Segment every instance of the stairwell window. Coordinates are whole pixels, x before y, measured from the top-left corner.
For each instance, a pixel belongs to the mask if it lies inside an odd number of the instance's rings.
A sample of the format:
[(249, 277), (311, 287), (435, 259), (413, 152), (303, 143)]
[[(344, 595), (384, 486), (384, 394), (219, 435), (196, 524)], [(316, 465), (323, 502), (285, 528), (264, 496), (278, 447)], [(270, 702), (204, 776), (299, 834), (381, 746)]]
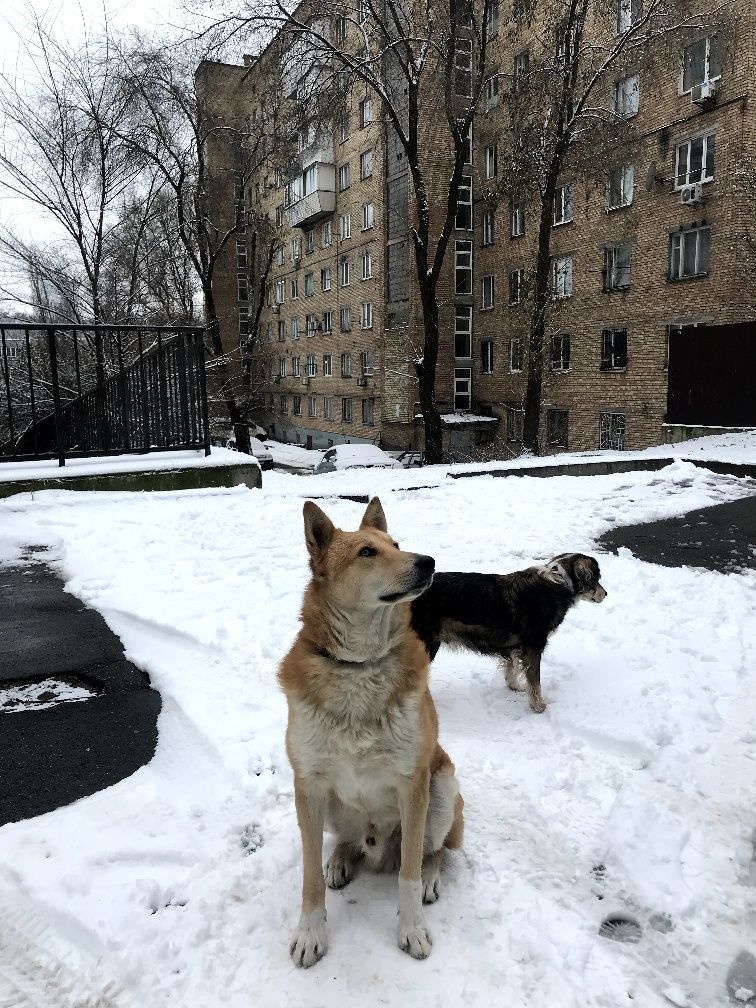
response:
[(510, 341), (510, 353), (509, 360), (510, 372), (515, 373), (523, 372), (523, 340), (519, 337), (513, 337)]
[(495, 239), (495, 215), (493, 211), (488, 211), (483, 214), (482, 221), (482, 244), (484, 247), (492, 245)]
[(472, 175), (463, 175), (458, 190), (457, 203), (455, 221), (455, 228), (459, 230), (471, 230), (473, 223), (472, 196)]
[(550, 354), (550, 367), (552, 372), (556, 373), (568, 371), (570, 366), (570, 335), (565, 333), (559, 333), (551, 337)]
[(559, 256), (552, 259), (551, 271), (552, 291), (552, 297), (560, 299), (572, 296), (573, 289), (572, 282), (572, 256)]
[(683, 50), (681, 90), (681, 94), (688, 94), (696, 86), (718, 80), (721, 76), (721, 68), (722, 60), (720, 43), (716, 34), (712, 34), (697, 40)]
[(498, 148), (496, 144), (486, 146), (484, 153), (485, 169), (486, 179), (491, 179), (496, 177), (498, 173)]
[(523, 268), (519, 268), (509, 272), (509, 301), (510, 305), (519, 304), (523, 300), (524, 286), (524, 280), (525, 272)]
[(455, 309), (455, 358), (464, 360), (471, 358), (472, 306), (458, 305)]
[(601, 371), (627, 371), (628, 353), (628, 334), (626, 328), (606, 329), (602, 331)]
[(482, 277), (482, 302), (481, 306), (482, 310), (489, 310), (493, 308), (495, 295), (495, 280), (494, 275), (486, 275)]
[(558, 225), (567, 223), (573, 221), (573, 183), (571, 182), (558, 188), (555, 194), (553, 208), (552, 221), (554, 225)]
[(493, 340), (488, 339), (481, 341), (481, 374), (492, 374), (494, 369), (494, 347)]
[(472, 369), (469, 367), (457, 367), (454, 371), (454, 406), (455, 410), (469, 410), (471, 407), (471, 382)]
[(459, 35), (456, 39), (456, 46), (454, 54), (453, 83), (454, 94), (469, 98), (472, 93), (472, 39)]
[(679, 280), (707, 276), (709, 272), (710, 246), (711, 229), (708, 225), (696, 226), (671, 233), (669, 237), (669, 263), (668, 280)]
[(509, 407), (507, 410), (507, 441), (511, 442), (520, 443), (523, 441), (524, 412), (521, 407)]
[(611, 168), (608, 175), (607, 193), (607, 212), (631, 205), (633, 201), (634, 181), (634, 167), (631, 163)]
[(715, 143), (715, 135), (712, 133), (683, 141), (676, 146), (676, 157), (675, 188), (679, 189), (687, 185), (712, 181), (714, 177)]
[(467, 295), (472, 294), (472, 260), (473, 242), (469, 240), (456, 240), (455, 245), (455, 293), (459, 295)]
[(617, 245), (608, 246), (605, 250), (604, 291), (627, 290), (630, 286), (631, 258), (631, 248), (629, 243), (625, 242)]

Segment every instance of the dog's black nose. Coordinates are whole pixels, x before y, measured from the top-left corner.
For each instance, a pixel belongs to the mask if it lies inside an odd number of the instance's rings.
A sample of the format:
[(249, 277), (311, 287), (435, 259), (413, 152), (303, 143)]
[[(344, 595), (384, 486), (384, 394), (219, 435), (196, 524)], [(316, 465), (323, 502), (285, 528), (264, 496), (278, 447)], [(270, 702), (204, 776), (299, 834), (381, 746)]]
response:
[(435, 567), (435, 559), (430, 556), (420, 555), (415, 558), (414, 563), (419, 572), (428, 576), (434, 573)]
[(376, 844), (376, 840), (375, 838), (371, 836), (367, 836), (365, 841), (366, 845), (370, 847), (374, 847)]

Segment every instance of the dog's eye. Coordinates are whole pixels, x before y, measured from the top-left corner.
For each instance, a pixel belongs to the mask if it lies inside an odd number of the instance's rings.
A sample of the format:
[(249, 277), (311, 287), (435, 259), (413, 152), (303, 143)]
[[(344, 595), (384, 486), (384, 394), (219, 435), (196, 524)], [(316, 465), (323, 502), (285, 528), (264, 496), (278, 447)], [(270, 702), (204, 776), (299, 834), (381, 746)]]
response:
[(377, 550), (372, 547), (366, 546), (360, 550), (358, 555), (361, 557), (373, 557), (377, 555)]
[(398, 543), (394, 542), (393, 545), (398, 551), (400, 548)]

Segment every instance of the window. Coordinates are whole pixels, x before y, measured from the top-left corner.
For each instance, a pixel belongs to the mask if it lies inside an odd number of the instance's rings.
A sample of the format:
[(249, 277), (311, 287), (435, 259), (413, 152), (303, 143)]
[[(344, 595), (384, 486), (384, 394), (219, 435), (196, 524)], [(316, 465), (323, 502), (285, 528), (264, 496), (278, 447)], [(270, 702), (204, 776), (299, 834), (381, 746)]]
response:
[(332, 376), (332, 354), (324, 354), (323, 357), (323, 376)]
[(313, 314), (308, 314), (306, 317), (306, 330), (308, 336), (313, 336), (315, 332), (321, 328), (321, 326), (317, 315)]
[(298, 323), (298, 317), (293, 317), (290, 322), (290, 332), (292, 340), (298, 340), (299, 336)]
[(351, 377), (351, 354), (347, 352), (342, 354), (340, 359), (341, 367), (341, 377), (346, 378)]
[(523, 340), (519, 337), (512, 337), (510, 341), (510, 350), (509, 365), (511, 373), (517, 373), (523, 371)]
[(485, 166), (485, 174), (487, 179), (495, 178), (498, 173), (498, 153), (497, 144), (486, 146), (484, 154)]
[(340, 216), (340, 237), (343, 239), (347, 239), (351, 238), (351, 214), (346, 214)]
[(278, 340), (282, 342), (286, 341), (286, 321), (283, 319), (279, 319), (278, 324)]
[(374, 369), (373, 352), (369, 350), (360, 352), (360, 363), (362, 375), (365, 377), (369, 377), (373, 376)]
[(374, 426), (374, 398), (362, 399), (362, 422), (364, 426)]
[(285, 377), (286, 373), (286, 356), (279, 356), (279, 366), (278, 373), (280, 377)]
[(634, 179), (634, 165), (626, 164), (610, 169), (607, 188), (607, 210), (609, 211), (630, 205), (633, 201)]
[(558, 188), (555, 193), (552, 220), (554, 225), (564, 224), (573, 220), (573, 183), (571, 182)]
[(282, 279), (275, 281), (275, 304), (283, 304), (285, 301), (285, 281)]
[(372, 176), (373, 172), (373, 150), (371, 149), (362, 153), (360, 157), (360, 175), (363, 180)]
[(332, 333), (332, 319), (333, 313), (329, 310), (323, 312), (323, 321), (322, 325), (324, 333)]
[(494, 302), (494, 275), (484, 275), (482, 278), (482, 310), (488, 310), (493, 308)]
[(627, 329), (606, 329), (602, 331), (601, 371), (625, 371), (627, 367)]
[(675, 188), (679, 189), (686, 185), (711, 181), (714, 176), (715, 138), (714, 133), (683, 141), (676, 146), (676, 163)]
[(678, 231), (670, 234), (669, 243), (669, 268), (668, 279), (677, 280), (708, 275), (709, 269), (710, 243), (710, 226), (701, 226)]
[(362, 253), (361, 259), (362, 269), (362, 280), (366, 280), (372, 278), (372, 256), (371, 251), (367, 250)]
[(342, 423), (353, 423), (352, 404), (352, 398), (346, 397), (341, 399), (342, 409)]
[(494, 38), (497, 35), (499, 26), (499, 0), (489, 0), (489, 6), (487, 14), (487, 31), (488, 39)]
[(468, 175), (463, 175), (461, 179), (458, 191), (455, 221), (455, 228), (462, 230), (471, 230), (473, 222), (472, 197), (472, 176)]
[(279, 205), (281, 206), (276, 207), (276, 227), (282, 227), (284, 222), (284, 209), (283, 205)]
[(297, 416), (301, 416), (302, 412), (301, 405), (301, 395), (293, 395), (293, 415)]
[(464, 163), (467, 164), (472, 165), (473, 161), (473, 133), (472, 124), (470, 124), (466, 135), (463, 139), (464, 151)]
[(523, 441), (524, 412), (521, 408), (515, 407), (507, 407), (507, 441), (519, 443)]
[(374, 226), (374, 205), (372, 202), (362, 205), (362, 231), (370, 229)]
[(324, 419), (333, 419), (333, 401), (332, 397), (328, 396), (324, 396), (323, 401), (323, 413)]
[(362, 302), (362, 311), (361, 315), (362, 319), (362, 329), (371, 329), (373, 326), (373, 306), (371, 302)]
[(523, 202), (514, 202), (510, 204), (510, 237), (519, 237), (524, 235), (525, 227), (525, 206)]
[(348, 112), (345, 112), (339, 116), (337, 122), (337, 129), (338, 141), (341, 143), (345, 142), (349, 137), (350, 123), (350, 118)]
[(301, 256), (301, 242), (299, 238), (293, 238), (291, 241), (291, 260), (292, 264), (297, 263)]
[(310, 395), (308, 398), (308, 418), (315, 418), (317, 415), (317, 395)]
[(489, 374), (493, 373), (494, 363), (494, 347), (493, 340), (488, 339), (481, 342), (481, 374)]
[(344, 306), (340, 308), (340, 330), (343, 332), (351, 331), (352, 327), (351, 312), (351, 306)]
[(297, 378), (301, 376), (301, 371), (300, 356), (293, 356), (291, 359), (291, 372), (292, 376)]
[(298, 278), (295, 277), (290, 279), (290, 300), (296, 300), (298, 297)]
[(643, 9), (643, 0), (617, 0), (617, 17), (616, 26), (617, 34), (621, 34), (627, 31), (635, 25), (641, 17)]
[(484, 93), (486, 108), (491, 108), (496, 107), (499, 103), (500, 81), (500, 75), (496, 73), (486, 79), (484, 86)]
[(547, 444), (552, 447), (556, 447), (567, 448), (568, 444), (567, 436), (568, 430), (568, 411), (560, 409), (548, 409), (547, 413), (546, 436)]
[(287, 396), (283, 394), (280, 398), (280, 412), (283, 414), (287, 414), (288, 410)]
[(307, 355), (306, 362), (306, 373), (308, 377), (312, 377), (317, 375), (317, 360), (315, 354)]
[(614, 113), (624, 118), (631, 118), (639, 112), (639, 93), (640, 87), (639, 76), (635, 74), (622, 79), (615, 83), (614, 90)]
[(311, 229), (304, 232), (304, 245), (305, 253), (313, 253), (315, 245), (314, 238), (314, 231), (315, 230)]
[(572, 255), (552, 258), (552, 296), (556, 298), (564, 298), (572, 296)]
[(344, 287), (350, 285), (350, 263), (348, 258), (345, 256), (339, 259), (339, 283), (341, 287)]
[(324, 248), (329, 247), (332, 243), (332, 221), (327, 221), (322, 224), (321, 229), (321, 246)]
[(321, 268), (320, 279), (320, 283), (321, 291), (327, 291), (331, 290), (332, 282), (332, 271), (330, 267)]
[(552, 372), (564, 372), (569, 370), (570, 364), (570, 334), (560, 333), (551, 337), (550, 354), (550, 367)]
[(681, 94), (691, 93), (693, 87), (719, 79), (721, 75), (721, 55), (720, 46), (716, 35), (711, 35), (700, 39), (683, 50)]
[(362, 128), (373, 122), (373, 98), (365, 98), (360, 104), (360, 122)]
[(604, 291), (608, 291), (629, 289), (630, 283), (631, 249), (629, 243), (623, 243), (618, 245), (610, 246), (605, 249)]
[(521, 302), (523, 298), (524, 282), (524, 268), (519, 268), (509, 272), (509, 304), (517, 304)]
[(347, 163), (340, 166), (338, 170), (339, 190), (343, 191), (349, 188), (351, 184), (350, 173), (350, 165)]
[(285, 251), (283, 243), (276, 248), (275, 257), (276, 265), (281, 266), (284, 262)]
[(314, 295), (314, 273), (306, 273), (304, 276), (304, 296), (307, 297)]
[(455, 309), (455, 359), (470, 359), (471, 353), (472, 307), (459, 305)]
[(369, 0), (358, 0), (358, 23), (362, 25), (370, 14)]
[(459, 295), (466, 294), (472, 294), (472, 241), (468, 240), (459, 240), (455, 242), (455, 293)]
[(577, 49), (577, 40), (579, 29), (579, 25), (575, 19), (571, 22), (567, 20), (556, 26), (556, 51), (557, 59), (566, 66), (570, 65), (575, 58)]
[(493, 211), (488, 211), (483, 214), (482, 221), (482, 242), (483, 246), (488, 246), (494, 244), (495, 234), (495, 215)]
[(471, 379), (472, 371), (470, 367), (459, 367), (454, 369), (454, 406), (455, 410), (469, 410), (471, 406)]
[(513, 88), (514, 94), (520, 94), (524, 90), (529, 70), (529, 50), (524, 51), (514, 56), (513, 71)]
[(625, 449), (625, 415), (620, 413), (611, 413), (608, 412), (600, 414), (600, 449), (608, 449), (621, 451)]
[(461, 96), (469, 98), (472, 93), (472, 42), (470, 38), (457, 36), (456, 41), (456, 47), (454, 55), (453, 83), (454, 93)]

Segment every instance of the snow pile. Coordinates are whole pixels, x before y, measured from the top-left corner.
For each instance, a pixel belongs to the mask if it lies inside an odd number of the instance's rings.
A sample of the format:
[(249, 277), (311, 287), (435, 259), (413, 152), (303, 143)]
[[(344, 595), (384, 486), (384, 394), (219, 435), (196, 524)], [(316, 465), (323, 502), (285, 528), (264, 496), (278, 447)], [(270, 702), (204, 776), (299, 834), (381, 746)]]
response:
[[(466, 849), (446, 862), (441, 900), (426, 911), (436, 945), (428, 963), (415, 963), (395, 947), (396, 881), (362, 873), (345, 891), (327, 895), (331, 951), (307, 973), (292, 968), (287, 941), (297, 918), (301, 868), (291, 775), (284, 749), (285, 703), (274, 681), (277, 663), (290, 645), (308, 572), (301, 523), (302, 499), (311, 492), (381, 491), (391, 532), (404, 547), (434, 554), (440, 569), (508, 571), (567, 550), (594, 551), (595, 538), (612, 526), (660, 518), (754, 493), (755, 485), (679, 462), (659, 472), (583, 478), (458, 480), (409, 492), (395, 481), (417, 473), (372, 470), (304, 478), (270, 474), (264, 490), (235, 489), (150, 495), (41, 493), (0, 502), (0, 556), (17, 557), (23, 544), (47, 544), (71, 591), (102, 612), (134, 662), (147, 669), (163, 698), (158, 749), (151, 763), (114, 787), (43, 817), (0, 828), (0, 900), (17, 910), (33, 902), (36, 914), (138, 1004), (230, 1008), (409, 1003), (537, 1008), (615, 1008), (623, 1004), (725, 1008), (727, 969), (741, 948), (753, 950), (755, 889), (746, 885), (756, 819), (756, 575), (656, 567), (628, 554), (599, 556), (608, 597), (601, 606), (580, 605), (570, 613), (546, 652), (542, 670), (547, 713), (534, 716), (521, 695), (508, 692), (492, 662), (464, 652), (440, 652), (431, 672), (443, 743), (455, 762), (466, 804)], [(641, 926), (641, 942), (627, 946), (598, 935), (602, 922), (610, 914), (626, 914)], [(365, 506), (336, 498), (323, 505), (339, 525), (354, 529)], [(0, 1001), (4, 963), (0, 938)]]

